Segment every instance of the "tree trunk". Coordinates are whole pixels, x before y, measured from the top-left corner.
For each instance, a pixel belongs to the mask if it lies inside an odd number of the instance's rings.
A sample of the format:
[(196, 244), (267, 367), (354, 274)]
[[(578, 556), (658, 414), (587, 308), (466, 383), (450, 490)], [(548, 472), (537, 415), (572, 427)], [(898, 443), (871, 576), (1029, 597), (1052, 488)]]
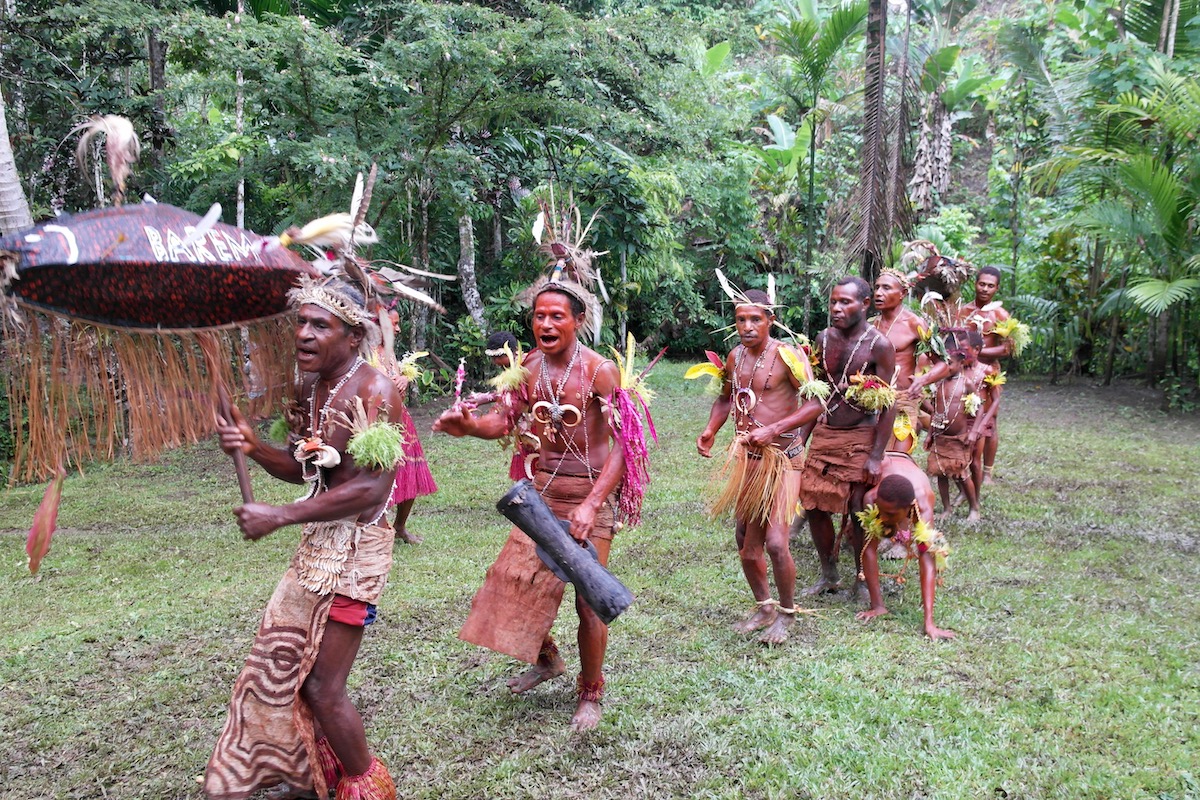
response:
[[(236, 227), (245, 229), (245, 160), (239, 144), (238, 171), (238, 180), (236, 192)], [(236, 125), (236, 131), (240, 137), (244, 130), (244, 77), (243, 70), (239, 67), (236, 72), (236, 97), (235, 101)], [(245, 13), (244, 0), (238, 0), (237, 9), (237, 19), (240, 25), (241, 16)]]
[(620, 288), (621, 298), (621, 304), (618, 308), (619, 317), (618, 322), (618, 347), (622, 347), (626, 339), (628, 310), (627, 267), (627, 255), (626, 250), (622, 248), (619, 259), (621, 284)]
[(1170, 310), (1168, 309), (1159, 314), (1155, 322), (1153, 332), (1154, 336), (1150, 369), (1150, 380), (1152, 385), (1159, 383), (1165, 376), (1170, 336)]
[(152, 98), (153, 122), (150, 132), (151, 148), (156, 166), (161, 163), (164, 152), (168, 127), (165, 110), (167, 44), (160, 38), (158, 29), (152, 26), (147, 33), (147, 43), (149, 90)]
[(463, 213), (458, 220), (460, 254), (457, 267), (464, 302), (471, 317), (479, 329), (482, 335), (486, 337), (488, 329), (483, 302), (477, 285), (475, 243), (473, 228), (473, 221), (469, 214)]
[[(429, 207), (433, 198), (432, 183), (427, 179), (422, 179), (418, 184), (419, 234), (418, 250), (419, 268), (429, 270)], [(428, 343), (427, 329), (429, 318), (429, 308), (422, 303), (416, 303), (413, 326), (410, 336), (413, 351), (425, 350)]]
[(872, 284), (882, 267), (882, 244), (891, 221), (885, 218), (886, 153), (885, 146), (885, 124), (886, 120), (885, 97), (886, 74), (885, 65), (887, 22), (887, 0), (869, 0), (867, 17), (862, 148), (858, 210), (861, 215), (861, 226), (851, 243), (852, 250), (862, 256), (861, 275)]
[(30, 210), (16, 167), (8, 132), (3, 95), (0, 93), (0, 231), (6, 234), (24, 229), (32, 226), (33, 222)]
[[(1114, 313), (1111, 317), (1108, 349), (1106, 357), (1105, 371), (1102, 386), (1111, 386), (1115, 365), (1115, 360), (1118, 344), (1118, 337), (1120, 330), (1120, 313)], [(1124, 291), (1127, 279), (1127, 270), (1121, 270), (1119, 285), (1119, 291)]]
[(920, 129), (915, 152), (913, 174), (909, 184), (909, 196), (912, 204), (922, 219), (931, 215), (935, 205), (933, 196), (934, 180), (934, 129), (930, 122), (933, 111), (932, 104), (935, 100), (931, 95), (922, 110)]
[(1080, 375), (1089, 375), (1093, 372), (1091, 363), (1094, 356), (1096, 335), (1094, 329), (1095, 303), (1103, 278), (1106, 248), (1106, 240), (1097, 237), (1089, 264), (1088, 289), (1088, 303), (1084, 310), (1079, 340), (1074, 358), (1075, 364)]
[(491, 233), (492, 267), (497, 270), (500, 267), (503, 255), (503, 232), (500, 193), (497, 191), (497, 198), (493, 209)]
[[(899, 99), (895, 129), (898, 133), (889, 145), (889, 177), (885, 205), (886, 218), (894, 224), (901, 218), (899, 199), (905, 186), (902, 158), (903, 145), (908, 138), (909, 123), (909, 57), (912, 14), (911, 2), (905, 5), (905, 29), (899, 65), (897, 71), (899, 78)], [(892, 240), (889, 236), (889, 247)]]
[(1058, 329), (1056, 317), (1051, 317), (1051, 354), (1052, 360), (1050, 384), (1057, 385), (1058, 381), (1058, 349), (1057, 351), (1058, 337), (1057, 335)]
[(952, 124), (950, 112), (939, 96), (934, 99), (934, 122), (933, 127), (935, 138), (935, 144), (933, 150), (933, 165), (934, 189), (937, 194), (939, 206), (949, 189), (951, 174), (952, 148)]

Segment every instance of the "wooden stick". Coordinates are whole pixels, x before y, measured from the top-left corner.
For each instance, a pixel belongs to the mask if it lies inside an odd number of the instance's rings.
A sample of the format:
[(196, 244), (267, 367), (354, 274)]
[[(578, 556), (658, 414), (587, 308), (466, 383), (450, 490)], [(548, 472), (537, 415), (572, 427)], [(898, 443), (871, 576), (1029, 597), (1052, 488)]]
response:
[[(234, 464), (243, 504), (248, 504), (254, 502), (245, 453), (239, 449), (231, 454)], [(224, 383), (220, 381), (217, 385), (218, 397), (218, 410), (222, 417), (232, 423), (232, 410), (230, 397)]]
[[(212, 387), (218, 411), (227, 422), (233, 424), (232, 405), (229, 393), (219, 369), (220, 359), (220, 349), (215, 333), (207, 331), (197, 333), (197, 340), (206, 359)], [(240, 449), (231, 454), (234, 464), (243, 503), (246, 504), (254, 502), (245, 455)]]

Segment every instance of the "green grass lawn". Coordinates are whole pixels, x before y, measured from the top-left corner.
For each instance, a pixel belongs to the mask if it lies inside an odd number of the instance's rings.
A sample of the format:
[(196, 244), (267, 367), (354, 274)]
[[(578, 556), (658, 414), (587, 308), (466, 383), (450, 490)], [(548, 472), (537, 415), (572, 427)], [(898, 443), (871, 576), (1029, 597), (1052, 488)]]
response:
[[(423, 435), (441, 492), (418, 502), (411, 527), (427, 537), (421, 546), (400, 546), (378, 623), (369, 629), (351, 684), (373, 745), (393, 772), (401, 798), (1200, 798), (1200, 609), (1198, 594), (1200, 419), (1159, 414), (1137, 390), (1055, 387), (1020, 378), (1006, 387), (996, 485), (985, 490), (983, 523), (944, 525), (954, 550), (936, 608), (939, 623), (960, 633), (953, 642), (932, 643), (923, 638), (917, 584), (885, 587), (892, 615), (863, 626), (846, 596), (810, 601), (820, 614), (799, 618), (789, 643), (769, 650), (729, 629), (752, 608), (727, 523), (706, 519), (701, 498), (713, 463), (696, 457), (694, 443), (712, 402), (701, 386), (680, 380), (685, 364), (662, 364), (652, 375), (659, 440), (642, 527), (618, 535), (611, 566), (639, 598), (611, 630), (605, 719), (592, 734), (568, 734), (577, 659), (569, 610), (555, 629), (569, 664), (569, 676), (513, 698), (503, 682), (519, 665), (456, 639), (474, 591), (508, 531), (494, 504), (507, 488), (507, 457), (492, 443)], [(198, 783), (259, 616), (297, 541), (295, 528), (246, 544), (232, 522), (238, 492), (229, 461), (211, 444), (177, 450), (155, 465), (99, 465), (67, 480), (54, 546), (35, 579), (25, 570), (24, 537), (43, 488), (18, 486), (0, 496), (0, 798), (199, 798)], [(282, 503), (300, 492), (253, 469), (258, 498)], [(793, 541), (801, 584), (816, 578), (816, 561), (805, 531)]]

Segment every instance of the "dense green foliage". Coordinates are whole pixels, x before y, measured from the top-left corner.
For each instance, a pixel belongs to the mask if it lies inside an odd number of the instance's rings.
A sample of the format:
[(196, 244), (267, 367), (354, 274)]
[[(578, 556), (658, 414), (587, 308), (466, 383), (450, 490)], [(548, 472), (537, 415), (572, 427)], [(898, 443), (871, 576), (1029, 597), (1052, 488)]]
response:
[[(1004, 269), (1003, 298), (1036, 332), (1017, 370), (1095, 375), (1143, 374), (1187, 403), (1200, 374), (1200, 238), (1197, 231), (1200, 19), (1197, 2), (918, 2), (886, 19), (887, 37), (874, 36), (884, 3), (763, 0), (755, 4), (653, 0), (553, 3), (536, 0), (454, 3), (431, 0), (258, 0), (239, 15), (235, 3), (180, 0), (33, 0), (0, 21), (0, 73), (17, 167), (36, 217), (95, 205), (95, 175), (82, 181), (72, 158), (71, 126), (93, 112), (131, 117), (147, 146), (131, 191), (198, 210), (221, 201), (231, 222), (238, 183), (245, 181), (245, 226), (266, 233), (346, 207), (355, 174), (376, 163), (381, 167), (370, 219), (382, 235), (371, 256), (451, 273), (460, 256), (459, 218), (472, 219), (488, 327), (518, 327), (522, 318), (511, 296), (539, 270), (529, 233), (534, 197), (570, 191), (586, 215), (598, 211), (595, 243), (611, 296), (607, 313), (650, 344), (694, 350), (715, 344), (724, 321), (712, 270), (720, 265), (741, 286), (763, 286), (768, 272), (777, 275), (787, 324), (810, 334), (823, 326), (827, 287), (848, 270), (869, 273), (898, 256), (906, 238), (929, 238), (951, 255)], [(452, 313), (441, 319), (405, 308), (409, 345), (430, 347), (447, 361), (478, 351), (482, 333), (467, 323), (458, 286), (437, 284)], [(872, 87), (863, 72), (875, 49), (883, 48), (883, 80)]]

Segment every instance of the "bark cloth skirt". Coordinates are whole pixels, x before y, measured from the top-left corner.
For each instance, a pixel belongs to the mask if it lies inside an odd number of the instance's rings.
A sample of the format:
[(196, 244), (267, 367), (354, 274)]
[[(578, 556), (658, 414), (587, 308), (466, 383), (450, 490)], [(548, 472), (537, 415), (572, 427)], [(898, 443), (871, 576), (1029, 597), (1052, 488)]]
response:
[(811, 436), (801, 483), (800, 503), (807, 511), (818, 510), (833, 514), (847, 514), (851, 485), (864, 482), (863, 470), (874, 445), (876, 430), (875, 426), (860, 426), (848, 428), (837, 428), (819, 422)]
[(311, 787), (323, 798), (327, 789), (318, 760), (311, 711), (300, 695), (300, 689), (316, 661), (335, 593), (368, 603), (377, 603), (386, 584), (391, 565), (394, 533), (390, 526), (341, 521), (305, 524), (297, 552), (270, 600), (246, 663), (234, 686), (227, 720), (205, 771), (204, 793), (215, 800), (242, 800), (259, 790), (285, 782), (296, 787)]
[[(463, 640), (532, 664), (536, 662), (543, 643), (554, 624), (566, 585), (546, 567), (535, 552), (535, 543), (515, 525), (495, 561), (487, 571), (484, 583), (473, 598), (469, 615), (458, 635)], [(534, 485), (557, 517), (565, 520), (591, 491), (592, 483), (587, 477), (552, 476), (540, 470), (535, 476)], [(614, 491), (598, 509), (593, 537), (612, 540), (618, 492)]]
[(931, 476), (958, 479), (967, 477), (972, 459), (972, 448), (968, 442), (969, 430), (957, 435), (950, 435), (942, 433), (931, 433), (928, 440), (928, 457), (926, 473)]

